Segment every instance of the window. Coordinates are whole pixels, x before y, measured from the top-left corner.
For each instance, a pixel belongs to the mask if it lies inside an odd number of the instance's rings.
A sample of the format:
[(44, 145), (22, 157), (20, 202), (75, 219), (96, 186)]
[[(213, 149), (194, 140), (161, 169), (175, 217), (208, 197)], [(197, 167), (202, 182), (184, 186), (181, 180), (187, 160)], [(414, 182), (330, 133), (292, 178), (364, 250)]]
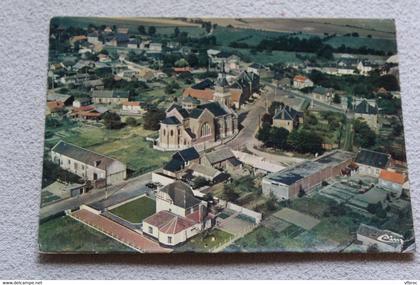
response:
[(148, 230), (149, 234), (153, 234), (153, 229), (150, 225), (148, 228)]
[(178, 135), (180, 135), (180, 129), (178, 129)]
[(168, 236), (168, 243), (171, 244), (172, 242), (172, 237)]
[(211, 129), (208, 123), (204, 123), (201, 128), (201, 136), (207, 136), (211, 134)]
[(69, 166), (71, 163), (71, 161), (69, 159), (68, 162)]
[(170, 136), (173, 136), (173, 130), (170, 131)]
[(84, 169), (84, 165), (82, 163), (81, 168), (83, 171)]
[(78, 167), (78, 163), (75, 162), (74, 165), (74, 167), (77, 171)]

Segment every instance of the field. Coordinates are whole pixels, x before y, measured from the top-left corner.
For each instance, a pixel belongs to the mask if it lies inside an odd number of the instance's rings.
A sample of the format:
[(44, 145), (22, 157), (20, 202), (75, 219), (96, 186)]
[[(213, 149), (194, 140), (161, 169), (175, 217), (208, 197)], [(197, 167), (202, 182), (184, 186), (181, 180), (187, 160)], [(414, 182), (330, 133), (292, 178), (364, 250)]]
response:
[(348, 19), (316, 18), (299, 19), (247, 18), (238, 19), (228, 18), (221, 18), (217, 19), (211, 19), (212, 22), (222, 26), (226, 26), (230, 25), (236, 28), (251, 29), (267, 31), (286, 32), (292, 33), (295, 32), (301, 32), (320, 35), (326, 33), (330, 33), (345, 34), (351, 32), (357, 32), (362, 36), (370, 35), (373, 37), (391, 39), (395, 39), (395, 24), (393, 20)]
[(144, 130), (141, 126), (135, 127), (128, 127), (118, 130), (110, 130), (100, 127), (86, 125), (80, 128), (76, 123), (74, 127), (66, 130), (59, 127), (57, 131), (53, 128), (47, 130), (55, 133), (54, 137), (49, 138), (45, 146), (50, 148), (61, 139), (65, 141), (109, 156), (117, 159), (127, 164), (128, 168), (134, 172), (133, 174), (141, 174), (163, 166), (164, 163), (168, 161), (171, 156), (171, 152), (162, 152), (153, 149), (150, 142), (145, 141), (145, 137), (153, 135), (157, 132)]
[(196, 236), (189, 240), (183, 245), (176, 250), (184, 251), (205, 252), (209, 252), (214, 249), (224, 244), (230, 240), (233, 236), (233, 235), (224, 231), (217, 229), (215, 229), (210, 232), (206, 233), (202, 233)]
[(140, 223), (146, 218), (150, 216), (155, 213), (156, 209), (156, 205), (155, 201), (147, 197), (142, 197), (140, 198), (122, 205), (109, 211), (112, 213), (132, 223)]
[(89, 227), (67, 216), (63, 216), (44, 222), (39, 225), (39, 240), (38, 240), (40, 251), (45, 252), (94, 252), (98, 253), (119, 252), (131, 252), (131, 249)]
[(146, 30), (150, 26), (156, 26), (156, 32), (163, 35), (168, 34), (173, 34), (175, 26), (178, 26), (180, 30), (186, 32), (192, 36), (199, 36), (204, 35), (204, 31), (200, 25), (186, 22), (174, 19), (141, 18), (133, 17), (122, 18), (112, 17), (59, 17), (52, 19), (57, 23), (66, 27), (67, 26), (79, 27), (83, 28), (91, 24), (98, 26), (103, 25), (108, 25), (112, 27), (113, 25), (127, 27), (130, 32), (136, 33), (139, 25), (145, 26)]

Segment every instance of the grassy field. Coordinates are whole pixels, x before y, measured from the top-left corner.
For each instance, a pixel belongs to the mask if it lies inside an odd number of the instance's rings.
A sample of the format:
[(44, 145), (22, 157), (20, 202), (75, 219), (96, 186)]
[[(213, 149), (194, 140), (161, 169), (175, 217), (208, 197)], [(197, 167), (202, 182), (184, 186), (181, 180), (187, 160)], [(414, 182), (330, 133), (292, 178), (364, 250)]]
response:
[[(128, 127), (118, 130), (110, 130), (103, 127), (94, 127), (86, 125), (82, 127), (77, 126), (66, 130), (60, 129), (55, 134), (55, 136), (49, 139), (47, 147), (51, 147), (61, 139), (67, 142), (75, 144), (112, 157), (117, 159), (127, 164), (129, 169), (133, 171), (135, 175), (144, 173), (163, 166), (170, 158), (173, 153), (159, 151), (152, 148), (151, 143), (146, 141), (145, 138), (156, 134), (155, 131), (144, 130), (141, 126), (135, 127)], [(55, 132), (52, 128), (50, 131)]]
[(54, 21), (66, 27), (71, 26), (84, 28), (90, 24), (98, 26), (104, 25), (111, 26), (115, 25), (118, 27), (127, 27), (131, 33), (138, 33), (138, 25), (144, 25), (147, 32), (148, 26), (155, 26), (157, 35), (158, 34), (166, 35), (174, 33), (174, 29), (177, 25), (181, 31), (186, 32), (192, 36), (197, 36), (204, 35), (204, 30), (198, 24), (188, 23), (182, 21), (169, 19), (159, 19), (159, 20), (151, 18), (123, 17), (75, 17), (56, 17)]
[(77, 221), (67, 216), (62, 216), (40, 224), (39, 227), (39, 236), (38, 241), (41, 252), (95, 252), (99, 253), (118, 252), (132, 252), (133, 250)]
[(222, 245), (231, 239), (233, 235), (224, 231), (218, 229), (214, 229), (206, 235), (206, 233), (202, 233), (194, 237), (187, 242), (176, 250), (181, 252), (185, 251), (204, 252), (208, 252)]
[(146, 218), (150, 216), (155, 213), (156, 209), (156, 202), (150, 198), (146, 197), (142, 197), (140, 198), (122, 205), (114, 209), (110, 210), (110, 212), (132, 223), (140, 223)]
[(303, 231), (299, 228), (293, 225), (291, 225), (282, 232), (280, 233), (269, 229), (263, 226), (261, 226), (256, 229), (242, 238), (238, 240), (231, 246), (226, 251), (238, 251), (236, 250), (245, 251), (261, 252), (268, 251), (288, 251), (299, 252), (303, 251), (305, 247), (303, 242), (295, 238), (298, 235)]

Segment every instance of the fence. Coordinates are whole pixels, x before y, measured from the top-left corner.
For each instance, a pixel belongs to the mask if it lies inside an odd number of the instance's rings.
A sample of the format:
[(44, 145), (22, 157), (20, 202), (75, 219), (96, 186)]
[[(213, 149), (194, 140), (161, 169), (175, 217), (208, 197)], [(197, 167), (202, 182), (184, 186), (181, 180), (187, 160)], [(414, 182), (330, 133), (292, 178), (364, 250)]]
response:
[(256, 224), (260, 224), (262, 219), (262, 214), (258, 212), (242, 207), (236, 204), (219, 199), (219, 203), (220, 203), (226, 207), (227, 209), (232, 210), (239, 213), (249, 217), (253, 219), (253, 221), (254, 219)]

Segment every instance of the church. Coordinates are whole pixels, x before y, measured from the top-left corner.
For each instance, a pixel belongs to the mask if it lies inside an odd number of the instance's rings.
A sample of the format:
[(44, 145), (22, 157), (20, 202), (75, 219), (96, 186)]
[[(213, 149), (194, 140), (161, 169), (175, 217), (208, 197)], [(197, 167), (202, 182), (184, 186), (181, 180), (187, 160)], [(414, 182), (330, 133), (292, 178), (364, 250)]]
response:
[(162, 150), (179, 150), (195, 146), (197, 149), (202, 150), (219, 144), (224, 140), (238, 133), (238, 117), (237, 113), (228, 107), (229, 102), (226, 102), (227, 98), (220, 92), (220, 98), (216, 95), (214, 101), (203, 104), (198, 100), (190, 96), (183, 97), (181, 104), (173, 103), (166, 111), (166, 118), (160, 122), (159, 138), (155, 148)]

